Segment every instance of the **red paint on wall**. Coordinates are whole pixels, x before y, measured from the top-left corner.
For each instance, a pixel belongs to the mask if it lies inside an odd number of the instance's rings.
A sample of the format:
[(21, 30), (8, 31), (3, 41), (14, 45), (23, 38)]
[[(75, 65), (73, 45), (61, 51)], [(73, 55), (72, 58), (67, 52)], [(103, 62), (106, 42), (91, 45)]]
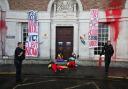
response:
[(119, 23), (120, 17), (121, 19), (122, 9), (118, 9), (118, 7), (124, 6), (123, 5), (125, 1), (126, 0), (110, 0), (108, 6), (109, 8), (113, 8), (111, 9), (107, 9), (107, 7), (105, 12), (106, 14), (106, 18), (107, 22), (109, 22), (111, 27), (113, 28), (114, 38), (113, 36), (113, 41), (116, 42), (117, 42), (118, 37), (120, 30)]
[(110, 22), (110, 25), (113, 29), (114, 34), (113, 41), (117, 42), (117, 39), (120, 31), (119, 22), (120, 17), (121, 19), (122, 10), (120, 9), (112, 9), (114, 10), (110, 9), (107, 9), (106, 12), (106, 16), (107, 22)]
[(109, 5), (107, 6), (117, 8), (119, 7), (122, 7), (123, 3), (124, 5), (125, 0), (109, 0)]
[(1, 30), (6, 27), (5, 21), (1, 20), (0, 21), (0, 30)]
[(119, 33), (120, 29), (119, 31), (119, 22), (117, 21), (113, 22), (115, 23), (111, 23), (111, 27), (113, 27), (114, 33), (113, 41), (114, 40), (116, 43), (117, 41), (117, 40)]

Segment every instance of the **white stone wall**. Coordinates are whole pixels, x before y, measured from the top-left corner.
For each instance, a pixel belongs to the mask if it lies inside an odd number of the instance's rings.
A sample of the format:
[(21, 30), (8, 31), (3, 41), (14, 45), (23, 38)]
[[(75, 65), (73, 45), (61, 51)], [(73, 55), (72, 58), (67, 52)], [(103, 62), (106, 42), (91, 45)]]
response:
[[(65, 19), (53, 18), (55, 19), (51, 21), (50, 18), (50, 13), (46, 12), (38, 12), (39, 24), (39, 58), (43, 59), (47, 59), (51, 58), (54, 59), (55, 55), (55, 44), (56, 26), (73, 26), (74, 28), (74, 48), (73, 48), (75, 53), (79, 54), (80, 58), (80, 59), (84, 60), (92, 58), (95, 59), (97, 59), (95, 55), (94, 54), (94, 49), (89, 49), (88, 40), (89, 22), (89, 12), (81, 12), (79, 16), (79, 19), (74, 18), (69, 20), (69, 18)], [(27, 11), (21, 11), (23, 12), (15, 11), (9, 11), (7, 12), (7, 16), (6, 18), (8, 30), (7, 31), (7, 36), (15, 36), (15, 38), (13, 39), (6, 38), (6, 51), (7, 55), (12, 56), (13, 56), (14, 52), (14, 50), (18, 41), (21, 41), (21, 24), (19, 23), (23, 22), (27, 22)], [(127, 61), (128, 55), (128, 45), (127, 47), (128, 41), (127, 43), (128, 35), (125, 33), (128, 33), (128, 29), (127, 31), (128, 25), (128, 19), (126, 18), (125, 18), (121, 20), (120, 25), (120, 30), (119, 37), (117, 41), (116, 50), (116, 56), (119, 58), (126, 58), (124, 59), (116, 59), (119, 60), (123, 60)], [(104, 12), (100, 12), (100, 17), (99, 21), (101, 22), (105, 22), (105, 14)], [(80, 38), (81, 34), (83, 36), (84, 34), (85, 38), (85, 45), (82, 44)], [(128, 13), (128, 11), (124, 9), (122, 17), (127, 17)], [(46, 33), (46, 37), (45, 35)]]
[[(5, 48), (6, 55), (10, 55), (10, 56), (14, 55), (14, 51), (16, 46), (17, 40), (17, 23), (15, 22), (8, 22), (6, 23), (7, 25), (7, 29), (8, 27), (7, 32), (7, 36), (6, 37), (8, 36), (10, 38), (6, 38), (5, 44), (5, 46), (6, 50)], [(14, 36), (14, 38), (11, 38), (11, 36)]]
[[(89, 23), (87, 22), (81, 22), (79, 26), (79, 55), (80, 59), (84, 59), (87, 58), (88, 60), (90, 55), (91, 57), (91, 54), (89, 54), (91, 50), (89, 49), (88, 40), (88, 34), (89, 28), (88, 30), (89, 26)], [(83, 44), (82, 43), (80, 39), (80, 36), (84, 36), (85, 35), (84, 41), (85, 39), (85, 45)]]
[(121, 27), (118, 39), (116, 49), (117, 49), (116, 56), (119, 58), (123, 59), (124, 58), (128, 58), (128, 40), (127, 42), (128, 38), (128, 34), (125, 33), (128, 33), (128, 28), (127, 30), (128, 26), (128, 21), (123, 21), (120, 23), (120, 27)]
[[(6, 38), (6, 54), (9, 56), (14, 56), (14, 51), (17, 45), (17, 42), (22, 41), (22, 35), (21, 26), (21, 22), (27, 22), (27, 11), (8, 11), (7, 14), (6, 18), (7, 26), (7, 36), (12, 36), (16, 37), (14, 39), (8, 38)], [(38, 12), (38, 16), (39, 28), (39, 58), (44, 59), (50, 59), (50, 27), (51, 29), (49, 17), (48, 15), (50, 15), (45, 12)]]
[(120, 26), (119, 24), (120, 28), (120, 30), (119, 28), (120, 32), (117, 40), (116, 51), (116, 55), (117, 59), (115, 60), (120, 61), (128, 61), (128, 33), (127, 35), (128, 31), (128, 0), (126, 0), (125, 7), (125, 8), (122, 12), (122, 16), (121, 17), (122, 19), (120, 21)]
[(39, 25), (39, 56), (44, 59), (50, 59), (50, 22), (40, 22)]
[(50, 47), (50, 40), (51, 34), (50, 36), (51, 32), (50, 34), (51, 25), (50, 18), (50, 14), (46, 12), (41, 12), (43, 11), (39, 12), (38, 13), (39, 30), (39, 58), (42, 59), (50, 59), (51, 58), (50, 53), (51, 55), (50, 50), (51, 50)]
[(128, 8), (128, 0), (126, 0), (125, 7), (127, 10)]
[(9, 7), (8, 0), (0, 0), (0, 6), (3, 11), (5, 11), (9, 10)]
[(117, 52), (116, 50), (116, 55), (118, 59), (116, 60), (123, 60), (128, 61), (128, 33), (127, 35), (128, 31), (128, 9), (125, 9), (124, 11), (123, 9), (122, 18), (120, 21), (120, 31), (119, 36), (117, 42), (116, 48)]
[[(55, 44), (56, 26), (73, 26), (74, 28), (74, 46), (73, 48), (75, 53), (79, 54), (81, 60), (91, 59), (90, 58), (96, 59), (96, 57), (94, 54), (93, 49), (89, 49), (88, 40), (89, 22), (90, 17), (89, 16), (89, 11), (84, 11), (80, 10), (79, 16), (78, 18), (74, 17), (60, 18), (62, 17), (57, 18), (55, 17), (51, 19), (50, 16), (50, 9), (48, 12), (43, 11), (38, 12), (39, 26), (39, 58), (43, 59), (47, 59), (51, 58), (54, 59), (55, 55)], [(21, 22), (27, 22), (27, 11), (9, 11), (8, 5), (6, 0), (0, 0), (0, 6), (2, 6), (4, 11), (5, 10), (7, 11), (6, 16), (7, 32), (7, 36), (12, 36), (15, 38), (6, 38), (6, 54), (10, 56), (13, 56), (14, 54), (14, 50), (16, 46), (17, 42), (22, 40), (21, 35)], [(123, 11), (122, 17), (124, 17), (120, 22), (120, 29), (119, 38), (117, 39), (116, 52), (116, 56), (121, 59), (116, 59), (118, 60), (123, 60), (128, 61), (128, 39), (128, 34), (127, 36), (128, 30), (127, 31), (128, 25), (128, 1), (127, 1), (125, 6), (126, 10), (125, 8)], [(100, 20), (98, 21), (103, 22), (107, 21), (106, 20), (105, 17), (106, 19), (105, 13), (102, 11), (100, 11), (99, 14)], [(82, 44), (80, 40), (80, 36), (85, 36), (85, 45)]]
[(6, 41), (5, 45), (6, 43), (5, 47), (5, 51), (7, 56), (14, 56), (14, 51), (17, 45), (17, 42), (22, 41), (22, 35), (21, 26), (21, 22), (26, 22), (26, 17), (27, 19), (25, 12), (13, 11), (7, 11), (6, 14), (6, 20), (7, 30)]
[[(79, 22), (79, 56), (80, 60), (89, 60), (94, 59), (92, 60), (97, 59), (99, 59), (97, 57), (99, 56), (95, 55), (94, 54), (94, 50), (92, 47), (91, 49), (89, 48), (88, 39), (89, 26), (90, 16), (90, 12), (89, 11), (85, 12), (86, 11), (82, 12), (81, 11), (79, 18), (80, 19)], [(105, 13), (103, 11), (99, 11), (99, 22), (105, 22), (106, 21), (105, 17)], [(80, 39), (80, 36), (84, 36), (85, 35), (84, 41), (85, 39), (85, 45), (83, 44), (82, 43)]]

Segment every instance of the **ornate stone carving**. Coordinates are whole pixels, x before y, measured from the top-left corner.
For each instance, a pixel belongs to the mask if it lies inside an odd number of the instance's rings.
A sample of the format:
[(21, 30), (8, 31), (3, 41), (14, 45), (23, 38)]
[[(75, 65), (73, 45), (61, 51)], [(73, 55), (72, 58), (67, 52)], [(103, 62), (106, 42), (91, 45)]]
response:
[(58, 13), (63, 13), (76, 12), (76, 5), (75, 0), (56, 0), (56, 2), (54, 4), (54, 8), (57, 14)]

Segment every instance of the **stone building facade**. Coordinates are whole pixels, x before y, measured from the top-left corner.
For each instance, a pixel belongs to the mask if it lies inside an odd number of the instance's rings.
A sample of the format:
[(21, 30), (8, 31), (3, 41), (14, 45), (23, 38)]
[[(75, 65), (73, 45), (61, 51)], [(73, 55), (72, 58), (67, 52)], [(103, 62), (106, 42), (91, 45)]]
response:
[[(24, 33), (26, 32), (27, 26), (28, 18), (27, 14), (29, 10), (34, 10), (38, 12), (39, 34), (39, 54), (37, 58), (42, 60), (49, 59), (53, 60), (56, 57), (58, 45), (62, 43), (65, 47), (63, 48), (66, 50), (68, 45), (72, 46), (69, 49), (77, 54), (79, 54), (79, 60), (86, 60), (90, 61), (94, 60), (98, 60), (100, 51), (103, 44), (100, 44), (105, 42), (110, 39), (114, 47), (115, 52), (113, 56), (112, 60), (119, 61), (128, 61), (128, 30), (127, 31), (128, 25), (128, 1), (126, 0), (72, 0), (0, 0), (0, 3), (1, 11), (4, 11), (6, 14), (5, 20), (6, 24), (5, 44), (4, 51), (5, 49), (4, 55), (11, 57), (15, 56), (14, 55), (14, 50), (18, 41), (24, 41)], [(89, 48), (88, 39), (89, 26), (90, 18), (90, 9), (98, 9), (99, 11), (99, 37), (101, 37), (99, 41), (99, 47), (95, 48)], [(83, 45), (81, 38), (82, 37), (85, 43)], [(61, 43), (61, 38), (65, 39)], [(66, 51), (65, 56), (66, 54), (68, 54), (69, 51)], [(27, 59), (36, 59), (34, 58), (30, 58), (30, 57)], [(66, 29), (70, 29), (68, 30), (66, 32)], [(65, 33), (64, 35), (61, 33)], [(109, 10), (109, 12), (106, 11)]]

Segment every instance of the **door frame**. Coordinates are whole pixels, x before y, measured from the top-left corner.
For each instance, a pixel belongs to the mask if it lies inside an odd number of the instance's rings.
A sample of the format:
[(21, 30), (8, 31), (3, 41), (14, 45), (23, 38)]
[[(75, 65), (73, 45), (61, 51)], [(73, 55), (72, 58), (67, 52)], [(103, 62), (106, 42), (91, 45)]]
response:
[(59, 23), (55, 22), (57, 23), (52, 23), (51, 26), (51, 48), (50, 46), (51, 50), (50, 53), (51, 51), (51, 58), (54, 62), (55, 61), (56, 51), (56, 27), (59, 26), (72, 26), (74, 28), (73, 31), (73, 52), (76, 52), (74, 53), (79, 54), (79, 47), (78, 49), (79, 45), (79, 34), (78, 27), (78, 23), (74, 22), (66, 23), (68, 22), (57, 22)]
[[(64, 32), (65, 32), (65, 29), (66, 31), (70, 30), (71, 31), (71, 34), (70, 34), (71, 38), (70, 39), (65, 39), (65, 40), (68, 40), (68, 41), (65, 42), (69, 42), (69, 40), (72, 40), (72, 45), (70, 50), (71, 53), (73, 51), (73, 45), (74, 45), (74, 42), (73, 41), (75, 41), (73, 40), (74, 37), (73, 37), (73, 34), (74, 32), (73, 31), (74, 31), (74, 27), (73, 26), (56, 26), (56, 50), (55, 49), (56, 57), (57, 57), (57, 49), (59, 46), (57, 45), (57, 39), (59, 39), (59, 37), (57, 35), (60, 35), (58, 33), (59, 30), (64, 31), (62, 34), (63, 35)], [(65, 60), (66, 60), (65, 57), (67, 57), (67, 56), (64, 56), (65, 55), (65, 51), (64, 51), (64, 54), (63, 55)], [(65, 46), (61, 48), (64, 48), (64, 50), (65, 50), (66, 48), (65, 48), (66, 44), (64, 43)], [(69, 29), (67, 30), (67, 29)], [(63, 36), (62, 36), (63, 37)], [(70, 55), (71, 55), (71, 54)]]

